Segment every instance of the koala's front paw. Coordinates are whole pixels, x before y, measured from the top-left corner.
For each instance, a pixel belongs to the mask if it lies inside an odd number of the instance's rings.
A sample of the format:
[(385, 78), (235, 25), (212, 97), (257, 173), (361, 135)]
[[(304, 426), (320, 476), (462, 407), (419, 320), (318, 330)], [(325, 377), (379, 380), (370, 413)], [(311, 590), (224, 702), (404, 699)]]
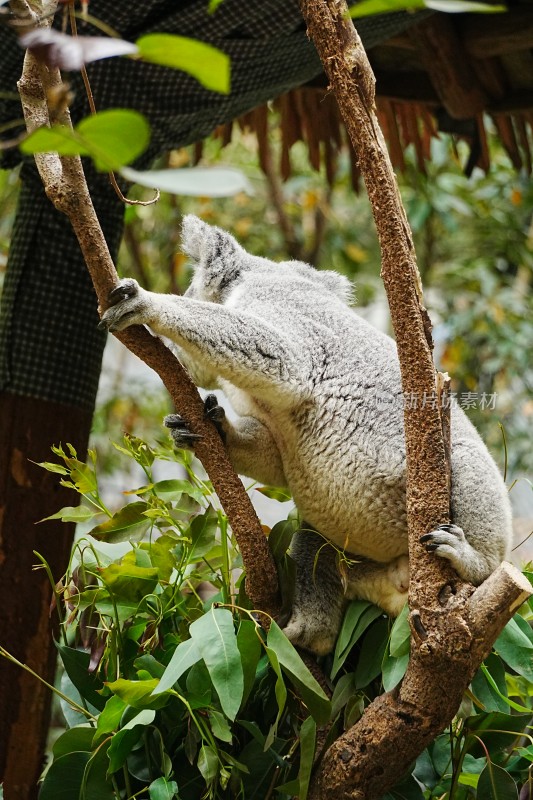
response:
[(457, 570), (460, 571), (461, 564), (468, 556), (469, 546), (462, 528), (453, 524), (442, 524), (436, 529), (420, 537), (420, 541), (425, 547), (428, 552), (433, 552), (440, 557), (448, 559)]
[[(192, 432), (187, 422), (179, 414), (169, 414), (164, 419), (164, 425), (170, 429), (170, 433), (174, 443), (178, 449), (187, 449), (194, 450), (195, 442), (202, 438), (200, 434)], [(226, 436), (223, 425), (225, 418), (225, 411), (219, 404), (216, 395), (210, 394), (204, 399), (204, 412), (206, 417), (213, 423), (224, 443), (226, 440)]]
[(206, 395), (204, 402), (204, 412), (207, 418), (210, 420), (217, 430), (224, 444), (226, 443), (226, 432), (224, 426), (226, 416), (224, 408), (220, 405), (219, 405), (217, 396), (213, 394)]
[(133, 279), (124, 279), (112, 289), (108, 297), (108, 308), (102, 316), (98, 328), (110, 331), (119, 331), (133, 324), (143, 324), (139, 316), (143, 306), (140, 288), (137, 282)]
[(317, 655), (325, 655), (334, 649), (338, 631), (332, 631), (332, 625), (321, 625), (319, 621), (311, 616), (294, 611), (288, 622), (282, 629), (285, 634), (292, 644), (312, 652)]

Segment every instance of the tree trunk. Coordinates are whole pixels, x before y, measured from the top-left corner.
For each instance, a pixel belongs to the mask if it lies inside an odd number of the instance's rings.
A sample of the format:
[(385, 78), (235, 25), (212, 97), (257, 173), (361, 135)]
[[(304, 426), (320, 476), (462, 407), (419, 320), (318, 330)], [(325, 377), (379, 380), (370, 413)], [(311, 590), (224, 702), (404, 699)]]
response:
[[(54, 681), (56, 653), (51, 635), (50, 614), (51, 589), (47, 573), (42, 569), (32, 572), (32, 566), (38, 563), (34, 550), (43, 555), (55, 576), (63, 575), (69, 560), (74, 526), (55, 522), (36, 523), (62, 506), (79, 502), (77, 493), (60, 486), (56, 476), (32, 463), (50, 459), (50, 443), (71, 442), (82, 460), (85, 456), (92, 414), (77, 408), (5, 392), (0, 395), (0, 451), (3, 455), (0, 465), (0, 632), (0, 645), (9, 642), (10, 652), (50, 683)], [(49, 722), (50, 690), (28, 673), (2, 658), (0, 666), (0, 773), (3, 777), (5, 800), (28, 800), (38, 797), (37, 782), (41, 772)]]

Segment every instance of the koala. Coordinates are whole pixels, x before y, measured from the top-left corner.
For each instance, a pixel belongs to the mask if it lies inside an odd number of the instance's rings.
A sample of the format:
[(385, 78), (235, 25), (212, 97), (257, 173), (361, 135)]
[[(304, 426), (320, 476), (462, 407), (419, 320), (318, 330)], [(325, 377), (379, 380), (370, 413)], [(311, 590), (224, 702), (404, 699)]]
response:
[[(183, 219), (182, 246), (195, 263), (194, 276), (184, 296), (158, 294), (143, 290), (133, 279), (122, 280), (110, 295), (110, 308), (103, 314), (101, 326), (115, 332), (135, 324), (148, 325), (154, 333), (169, 339), (195, 382), (204, 389), (222, 388), (239, 418), (230, 422), (213, 396), (206, 400), (206, 412), (218, 426), (236, 472), (263, 483), (288, 488), (304, 521), (291, 546), (297, 574), (292, 611), (283, 629), (294, 644), (323, 655), (334, 647), (347, 598), (369, 599), (394, 617), (406, 602), (409, 579), (406, 513), (406, 461), (403, 422), (403, 396), (395, 342), (362, 319), (350, 306), (352, 290), (348, 279), (332, 271), (319, 271), (298, 261), (278, 263), (248, 254), (231, 235), (190, 215)], [(451, 562), (461, 579), (479, 586), (508, 555), (511, 538), (511, 510), (505, 485), (484, 443), (459, 407), (451, 409), (452, 525), (443, 525), (421, 537), (428, 551)], [(178, 414), (165, 419), (178, 446), (194, 447), (194, 437)]]

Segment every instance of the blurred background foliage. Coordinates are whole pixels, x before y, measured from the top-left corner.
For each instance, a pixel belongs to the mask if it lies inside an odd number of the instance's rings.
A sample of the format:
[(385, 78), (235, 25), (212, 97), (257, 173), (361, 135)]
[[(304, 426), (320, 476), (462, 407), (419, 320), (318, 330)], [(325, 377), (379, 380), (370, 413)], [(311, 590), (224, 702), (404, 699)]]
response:
[[(432, 162), (427, 162), (425, 175), (417, 168), (414, 153), (406, 152), (406, 171), (399, 178), (404, 203), (414, 234), (427, 305), (435, 326), (436, 360), (452, 377), (452, 388), (461, 398), (473, 399), (467, 410), (503, 468), (506, 456), (500, 422), (506, 437), (508, 466), (513, 475), (533, 472), (531, 440), (533, 367), (530, 356), (533, 345), (532, 287), (533, 279), (533, 187), (529, 175), (519, 174), (493, 140), (489, 175), (478, 170), (468, 179), (461, 171), (469, 153), (446, 136), (433, 142)], [(183, 292), (188, 282), (187, 262), (179, 250), (180, 215), (191, 212), (232, 232), (248, 251), (277, 260), (300, 258), (322, 268), (336, 269), (355, 281), (358, 308), (377, 325), (386, 329), (389, 324), (379, 270), (379, 250), (370, 208), (363, 186), (357, 195), (352, 191), (350, 161), (341, 152), (333, 184), (310, 167), (305, 144), (297, 143), (291, 150), (292, 176), (284, 183), (279, 176), (280, 141), (275, 113), (270, 115), (270, 167), (266, 176), (259, 167), (256, 136), (234, 127), (232, 141), (224, 146), (216, 136), (203, 144), (200, 164), (227, 164), (242, 169), (254, 188), (254, 195), (241, 194), (225, 199), (180, 197), (163, 194), (156, 205), (127, 206), (125, 233), (118, 264), (121, 275), (133, 275), (146, 287), (156, 291)], [(147, 392), (134, 376), (126, 381), (112, 377), (101, 396), (93, 430), (102, 461), (112, 470), (114, 462), (113, 450), (105, 443), (129, 431), (148, 439), (162, 437), (160, 421), (168, 406), (162, 390)], [(0, 171), (0, 270), (4, 270), (17, 190), (16, 175)], [(200, 151), (192, 147), (170, 153), (161, 166), (192, 166)], [(134, 187), (130, 196), (149, 200), (152, 191)]]

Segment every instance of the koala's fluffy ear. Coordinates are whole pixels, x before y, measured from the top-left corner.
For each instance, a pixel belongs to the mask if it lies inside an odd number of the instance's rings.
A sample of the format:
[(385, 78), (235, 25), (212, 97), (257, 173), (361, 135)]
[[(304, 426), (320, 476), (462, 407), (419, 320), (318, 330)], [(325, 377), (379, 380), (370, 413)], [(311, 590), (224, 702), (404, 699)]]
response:
[(230, 284), (237, 280), (246, 257), (245, 252), (233, 237), (228, 233), (220, 228), (209, 225), (194, 215), (186, 215), (182, 222), (182, 248), (184, 252), (196, 261), (196, 275), (195, 282), (198, 289), (202, 286), (202, 292), (214, 300), (228, 288)]
[(221, 256), (222, 248), (227, 255), (232, 251), (240, 251), (241, 247), (231, 235), (222, 229), (210, 225), (194, 215), (187, 215), (183, 217), (181, 242), (183, 251), (196, 261), (205, 263)]

